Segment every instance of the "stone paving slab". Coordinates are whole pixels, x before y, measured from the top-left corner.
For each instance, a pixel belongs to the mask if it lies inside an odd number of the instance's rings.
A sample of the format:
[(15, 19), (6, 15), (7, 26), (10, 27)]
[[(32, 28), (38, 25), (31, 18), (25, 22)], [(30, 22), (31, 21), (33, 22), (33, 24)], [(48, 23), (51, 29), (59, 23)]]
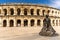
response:
[[(60, 27), (53, 27), (59, 35), (58, 36), (48, 37), (47, 36), (41, 36), (38, 34), (40, 31), (42, 27), (33, 27), (31, 28), (29, 27), (29, 28), (26, 27), (26, 28), (8, 28), (8, 29), (7, 28), (0, 28), (0, 40), (60, 40)], [(13, 32), (15, 30), (15, 32)], [(2, 30), (2, 29), (4, 29)], [(13, 30), (13, 29), (15, 29)], [(9, 34), (9, 35), (8, 35)]]

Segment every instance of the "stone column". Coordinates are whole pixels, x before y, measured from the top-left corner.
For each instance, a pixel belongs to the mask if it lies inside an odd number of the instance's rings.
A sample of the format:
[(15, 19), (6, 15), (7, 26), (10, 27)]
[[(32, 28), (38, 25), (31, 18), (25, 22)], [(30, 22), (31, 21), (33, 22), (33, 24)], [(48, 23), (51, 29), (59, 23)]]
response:
[(21, 10), (21, 15), (24, 15), (24, 11), (22, 7)]
[(14, 27), (16, 27), (16, 20), (14, 18)]
[(28, 18), (28, 27), (30, 27), (31, 26), (30, 21)]
[(7, 8), (7, 15), (9, 15), (9, 8)]
[(3, 21), (1, 17), (0, 18), (0, 27), (3, 27)]
[(14, 15), (16, 15), (16, 9), (14, 7)]
[(50, 10), (49, 16), (52, 16), (52, 11)]
[(8, 13), (10, 16), (10, 8), (8, 6)]
[(17, 7), (15, 7), (14, 10), (14, 14), (17, 15)]
[(37, 12), (35, 8), (34, 11), (34, 15), (37, 15)]
[(40, 15), (43, 16), (42, 11), (41, 9), (40, 11)]
[(37, 20), (35, 20), (34, 26), (37, 27)]
[(31, 15), (30, 9), (28, 9), (28, 15)]
[(7, 20), (7, 27), (9, 27), (10, 26), (9, 17)]
[(21, 27), (25, 26), (24, 25), (24, 23), (22, 19), (21, 21)]
[(44, 15), (48, 15), (47, 10), (45, 10)]
[(1, 10), (1, 15), (4, 16), (3, 6)]
[(41, 19), (41, 27), (43, 27), (43, 19)]
[(9, 6), (7, 9), (7, 15), (11, 15), (8, 13), (10, 13)]

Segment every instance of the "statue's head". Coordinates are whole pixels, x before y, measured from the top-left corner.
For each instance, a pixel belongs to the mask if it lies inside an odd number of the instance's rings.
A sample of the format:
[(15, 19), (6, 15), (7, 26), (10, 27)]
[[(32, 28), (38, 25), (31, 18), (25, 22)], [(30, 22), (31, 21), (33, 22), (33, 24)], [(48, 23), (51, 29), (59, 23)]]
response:
[(50, 17), (48, 16), (50, 15), (46, 15), (46, 18)]

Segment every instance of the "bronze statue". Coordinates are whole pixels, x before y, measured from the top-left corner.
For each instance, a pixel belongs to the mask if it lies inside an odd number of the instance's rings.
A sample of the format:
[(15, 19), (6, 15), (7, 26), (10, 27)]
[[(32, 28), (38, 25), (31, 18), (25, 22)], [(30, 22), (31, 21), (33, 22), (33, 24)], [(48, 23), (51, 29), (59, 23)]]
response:
[(47, 16), (46, 14), (46, 17), (43, 21), (43, 27), (40, 33), (38, 34), (40, 35), (47, 36), (51, 36), (55, 34), (56, 32), (51, 25), (51, 21), (48, 14)]

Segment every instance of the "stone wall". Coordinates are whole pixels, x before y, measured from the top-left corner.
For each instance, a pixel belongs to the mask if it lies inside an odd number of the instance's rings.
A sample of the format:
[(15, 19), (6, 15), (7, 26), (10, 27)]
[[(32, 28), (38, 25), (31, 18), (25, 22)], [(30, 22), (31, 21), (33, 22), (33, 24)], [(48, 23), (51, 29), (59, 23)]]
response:
[[(48, 7), (48, 6), (41, 6), (41, 5), (31, 5), (31, 4), (26, 4), (24, 5), (24, 4), (20, 4), (20, 5), (0, 5), (0, 27), (6, 26), (6, 27), (10, 27), (10, 24), (15, 27), (17, 27), (17, 20), (20, 20), (21, 21), (21, 23), (19, 23), (21, 25), (22, 28), (24, 26), (24, 24), (28, 24), (26, 26), (28, 26), (28, 27), (31, 26), (31, 21), (33, 19), (34, 20), (34, 27), (37, 27), (38, 25), (37, 25), (37, 20), (40, 20), (39, 24), (40, 23), (40, 25), (39, 26), (43, 26), (43, 20), (46, 14), (48, 14), (50, 16), (50, 19), (51, 19), (51, 24), (52, 24), (52, 26), (60, 26), (60, 10), (59, 9), (53, 8), (52, 7)], [(27, 23), (24, 23), (24, 20), (27, 20), (28, 22)], [(17, 9), (21, 9), (17, 12)], [(12, 21), (13, 25), (10, 22), (12, 20), (13, 22)], [(20, 15), (18, 15), (20, 13)], [(31, 10), (32, 10), (32, 13)], [(26, 11), (26, 10), (28, 10)], [(18, 12), (20, 12), (18, 13)], [(4, 24), (6, 24), (4, 25)], [(11, 9), (12, 9), (12, 10)], [(18, 14), (17, 14), (18, 13)], [(20, 26), (19, 27), (20, 27)]]

